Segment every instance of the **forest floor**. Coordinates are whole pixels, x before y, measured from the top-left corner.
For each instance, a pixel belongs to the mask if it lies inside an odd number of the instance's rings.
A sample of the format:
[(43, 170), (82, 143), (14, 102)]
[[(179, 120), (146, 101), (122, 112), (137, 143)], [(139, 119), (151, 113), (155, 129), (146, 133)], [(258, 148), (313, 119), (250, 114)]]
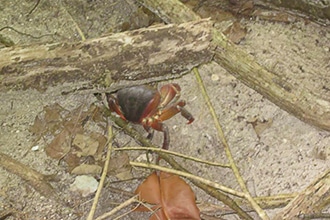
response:
[[(253, 90), (243, 84), (215, 63), (211, 63), (198, 68), (223, 128), (235, 161), (250, 191), (253, 196), (265, 196), (299, 192), (330, 168), (330, 133), (311, 126), (284, 111)], [(51, 183), (62, 198), (74, 206), (70, 208), (61, 205), (41, 195), (20, 178), (4, 169), (0, 169), (0, 213), (4, 208), (16, 210), (15, 214), (4, 219), (85, 219), (92, 204), (93, 195), (83, 197), (69, 189), (76, 176), (68, 172), (66, 164), (60, 163), (46, 154), (45, 149), (52, 137), (46, 136), (36, 142), (36, 137), (30, 131), (36, 116), (46, 107), (56, 103), (70, 111), (80, 106), (86, 109), (93, 103), (99, 102), (94, 95), (87, 91), (70, 93), (64, 96), (55, 87), (43, 92), (33, 90), (0, 92), (0, 151), (43, 174), (56, 174), (59, 181)], [(7, 36), (17, 44), (30, 44), (66, 41), (81, 41), (81, 36), (77, 30), (77, 26), (88, 39), (112, 32), (118, 32), (146, 26), (155, 21), (159, 20), (142, 11), (136, 4), (130, 1), (97, 1), (69, 0), (42, 1), (32, 13), (27, 15), (36, 2), (32, 1), (0, 1), (0, 27), (9, 26), (29, 35), (23, 35), (11, 29), (4, 29), (0, 34)], [(289, 72), (299, 77), (319, 74), (330, 78), (330, 27), (301, 18), (289, 19), (282, 21), (261, 19), (257, 17), (250, 18), (242, 16), (239, 21), (246, 33), (238, 45), (254, 56), (256, 60), (267, 68), (283, 74)], [(179, 83), (182, 89), (181, 97), (187, 102), (187, 108), (196, 119), (192, 124), (187, 125), (185, 119), (178, 115), (165, 122), (169, 128), (171, 140), (170, 149), (191, 156), (211, 161), (226, 162), (226, 156), (218, 136), (211, 116), (199, 89), (194, 74), (190, 73), (170, 82)], [(126, 192), (134, 192), (137, 186), (150, 171), (137, 169), (133, 169), (132, 174), (136, 179), (129, 181), (119, 181), (114, 175), (108, 179), (99, 203), (96, 216), (106, 212), (130, 197)], [(187, 169), (199, 176), (217, 182), (234, 189), (240, 189), (231, 170), (209, 166), (183, 160), (178, 160)], [(227, 14), (216, 13), (216, 6), (204, 6), (196, 10), (204, 17), (213, 16), (213, 18), (231, 16)], [(192, 185), (197, 197), (198, 203), (218, 205), (222, 207), (220, 203)], [(115, 130), (117, 145), (137, 146), (137, 143), (122, 132)], [(147, 219), (147, 214), (131, 213), (121, 219)], [(233, 17), (218, 22), (216, 26), (224, 30), (231, 24)], [(162, 134), (156, 132), (153, 143), (160, 145), (162, 141)], [(265, 210), (272, 218), (281, 208)], [(222, 215), (222, 219), (238, 219), (235, 215)], [(141, 153), (128, 153), (131, 159), (136, 159)], [(304, 78), (305, 84), (309, 78)]]

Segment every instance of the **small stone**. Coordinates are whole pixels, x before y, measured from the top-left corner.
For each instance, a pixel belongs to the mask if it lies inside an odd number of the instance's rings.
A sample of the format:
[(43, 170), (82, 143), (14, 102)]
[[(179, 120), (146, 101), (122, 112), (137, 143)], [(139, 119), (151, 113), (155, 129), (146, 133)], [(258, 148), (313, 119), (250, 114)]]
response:
[(38, 151), (39, 149), (39, 145), (36, 145), (32, 147), (31, 150), (34, 151)]
[(214, 81), (218, 81), (220, 79), (218, 74), (212, 74), (211, 76), (211, 80)]
[(96, 179), (90, 176), (85, 175), (81, 175), (76, 177), (74, 183), (70, 185), (70, 190), (76, 192), (80, 193), (83, 197), (86, 197), (94, 193), (97, 189), (99, 183), (98, 182)]

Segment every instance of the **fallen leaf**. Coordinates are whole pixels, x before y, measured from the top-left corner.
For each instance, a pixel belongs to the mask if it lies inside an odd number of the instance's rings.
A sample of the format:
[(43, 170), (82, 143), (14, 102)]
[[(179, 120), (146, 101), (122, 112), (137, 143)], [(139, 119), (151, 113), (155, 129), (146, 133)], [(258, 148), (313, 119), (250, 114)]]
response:
[(108, 174), (110, 175), (114, 175), (121, 180), (125, 180), (129, 179), (133, 177), (131, 171), (131, 166), (129, 163), (129, 157), (127, 153), (122, 152), (118, 152), (111, 158), (108, 169)]
[(46, 123), (43, 122), (39, 117), (40, 116), (36, 116), (33, 124), (29, 129), (30, 133), (31, 132), (38, 137), (44, 133), (46, 129)]
[(62, 117), (61, 116), (61, 112), (65, 109), (62, 107), (57, 103), (54, 104), (49, 106), (45, 106), (44, 108), (45, 114), (44, 118), (47, 123), (61, 121)]
[(71, 139), (70, 132), (66, 130), (62, 130), (59, 134), (55, 136), (55, 137), (51, 142), (50, 144), (45, 147), (45, 150), (46, 154), (52, 158), (57, 159), (61, 159), (64, 155), (70, 151), (70, 145)]
[(79, 149), (79, 150), (74, 153), (76, 153), (78, 157), (87, 156), (94, 156), (98, 149), (99, 145), (98, 141), (97, 141), (91, 137), (83, 134), (76, 134), (74, 139), (73, 140), (72, 145), (73, 145)]
[(92, 138), (98, 142), (99, 144), (97, 151), (94, 155), (94, 158), (97, 160), (101, 160), (105, 149), (107, 146), (107, 138), (103, 135), (97, 132), (93, 132), (90, 134), (91, 138)]
[(161, 189), (162, 207), (168, 219), (185, 219), (196, 220), (200, 219), (200, 212), (195, 202), (195, 195), (190, 186), (183, 180), (177, 175), (172, 174), (164, 172), (160, 172), (160, 183)]
[[(195, 220), (200, 220), (200, 212), (195, 202), (195, 196), (190, 186), (183, 180), (177, 175), (171, 174), (164, 172), (160, 172), (158, 176), (156, 172), (153, 172), (137, 189), (135, 193), (139, 195), (139, 199), (143, 202), (146, 202), (153, 205), (150, 209), (155, 211), (149, 220), (154, 220), (158, 219), (165, 220), (169, 219), (174, 220), (186, 219)], [(149, 211), (151, 210), (141, 205), (135, 210), (140, 211)]]
[[(146, 202), (153, 205), (158, 205), (161, 203), (160, 194), (160, 190), (159, 179), (156, 173), (157, 172), (154, 172), (148, 176), (144, 181), (143, 183), (139, 185), (134, 194), (138, 194), (140, 199), (142, 202)], [(140, 211), (150, 211), (149, 209), (144, 206), (141, 205), (135, 210)]]
[(72, 174), (81, 175), (85, 174), (100, 175), (102, 171), (102, 167), (98, 166), (99, 165), (87, 164), (82, 164), (74, 168), (71, 172)]
[[(71, 172), (72, 172), (72, 171), (75, 167), (79, 166), (81, 162), (80, 162), (82, 158), (78, 157), (77, 155), (72, 153), (69, 153), (65, 156), (64, 161), (67, 163), (68, 167), (68, 171)], [(72, 152), (72, 149), (71, 150)]]

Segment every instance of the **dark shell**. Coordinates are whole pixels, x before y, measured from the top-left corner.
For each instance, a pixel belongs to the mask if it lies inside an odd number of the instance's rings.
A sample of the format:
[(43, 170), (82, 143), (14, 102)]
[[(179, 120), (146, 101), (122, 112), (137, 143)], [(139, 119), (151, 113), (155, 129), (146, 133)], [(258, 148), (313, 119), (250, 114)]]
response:
[(156, 92), (157, 91), (146, 86), (135, 86), (133, 87), (125, 88), (118, 91), (117, 94), (117, 99), (120, 107), (123, 113), (123, 114), (128, 121), (135, 122), (135, 123), (139, 122), (143, 112), (152, 98), (153, 98)]

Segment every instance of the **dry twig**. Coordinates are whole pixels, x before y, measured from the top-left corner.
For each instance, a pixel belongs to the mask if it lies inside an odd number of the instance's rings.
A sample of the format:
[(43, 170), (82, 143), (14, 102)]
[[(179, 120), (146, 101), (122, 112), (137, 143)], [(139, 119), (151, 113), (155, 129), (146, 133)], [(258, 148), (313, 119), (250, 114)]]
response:
[(168, 150), (166, 150), (159, 148), (141, 147), (122, 147), (124, 148), (120, 148), (114, 149), (114, 151), (118, 151), (133, 150), (139, 150), (157, 152), (161, 152), (165, 154), (168, 154), (176, 156), (189, 160), (194, 161), (200, 163), (206, 164), (212, 166), (219, 166), (225, 168), (230, 168), (230, 165), (226, 164), (219, 163), (210, 161), (203, 160), (195, 157), (188, 156), (183, 154)]
[(227, 142), (220, 124), (212, 104), (207, 93), (197, 68), (194, 68), (193, 70), (195, 74), (196, 79), (200, 87), (203, 96), (206, 102), (214, 121), (218, 134), (219, 137), (223, 145), (230, 165), (239, 184), (244, 193), (244, 197), (249, 201), (251, 205), (258, 214), (262, 219), (269, 219), (269, 218), (265, 212), (265, 211), (261, 209), (261, 208), (252, 197), (246, 186), (244, 181), (232, 156), (231, 151)]
[(94, 198), (93, 204), (89, 214), (87, 220), (92, 220), (96, 209), (99, 198), (101, 194), (102, 189), (107, 175), (112, 149), (112, 138), (113, 134), (112, 130), (112, 126), (109, 126), (108, 133), (108, 146), (106, 160), (104, 164), (103, 170), (101, 178), (96, 194)]

